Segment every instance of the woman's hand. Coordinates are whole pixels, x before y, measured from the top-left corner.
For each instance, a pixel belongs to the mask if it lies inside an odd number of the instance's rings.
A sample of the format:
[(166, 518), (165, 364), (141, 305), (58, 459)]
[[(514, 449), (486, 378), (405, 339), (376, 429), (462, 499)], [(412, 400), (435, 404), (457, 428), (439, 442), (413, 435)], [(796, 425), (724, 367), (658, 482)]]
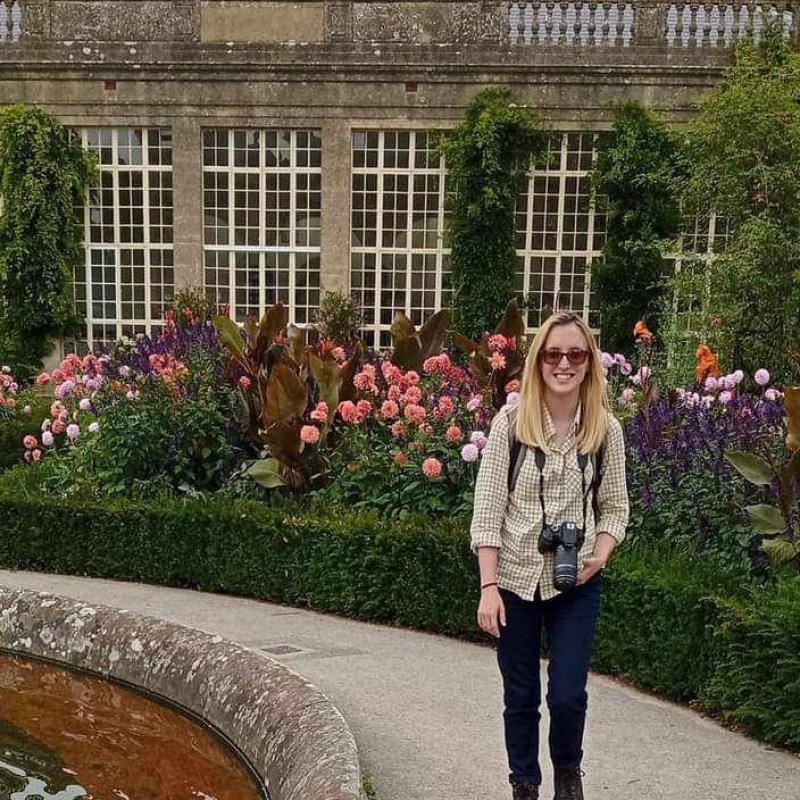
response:
[(506, 627), (506, 614), (504, 604), (497, 586), (490, 586), (483, 590), (481, 596), (477, 614), (478, 625), (484, 631), (496, 637), (500, 637), (500, 626)]
[(596, 555), (582, 559), (582, 568), (577, 576), (576, 583), (579, 586), (587, 582), (606, 566), (606, 559)]

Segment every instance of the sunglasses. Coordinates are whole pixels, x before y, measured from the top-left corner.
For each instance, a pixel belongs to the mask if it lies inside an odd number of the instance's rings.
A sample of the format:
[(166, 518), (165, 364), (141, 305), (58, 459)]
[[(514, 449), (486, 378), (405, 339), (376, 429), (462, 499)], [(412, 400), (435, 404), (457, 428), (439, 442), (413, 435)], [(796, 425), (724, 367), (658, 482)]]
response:
[(590, 351), (576, 347), (563, 350), (555, 348), (548, 348), (540, 351), (540, 357), (545, 364), (551, 365), (555, 365), (559, 364), (564, 356), (566, 356), (570, 365), (575, 366), (579, 366), (586, 363), (590, 355)]

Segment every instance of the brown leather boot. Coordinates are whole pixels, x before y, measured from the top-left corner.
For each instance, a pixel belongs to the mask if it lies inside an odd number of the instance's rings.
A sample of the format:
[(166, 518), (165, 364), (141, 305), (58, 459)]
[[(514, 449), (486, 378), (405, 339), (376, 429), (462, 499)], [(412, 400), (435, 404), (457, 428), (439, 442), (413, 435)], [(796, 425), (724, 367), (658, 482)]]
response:
[(582, 777), (583, 773), (579, 767), (568, 769), (563, 769), (556, 767), (554, 771), (554, 779), (555, 789), (554, 800), (584, 800), (582, 781)]
[(513, 784), (513, 800), (539, 800), (539, 786), (528, 782)]

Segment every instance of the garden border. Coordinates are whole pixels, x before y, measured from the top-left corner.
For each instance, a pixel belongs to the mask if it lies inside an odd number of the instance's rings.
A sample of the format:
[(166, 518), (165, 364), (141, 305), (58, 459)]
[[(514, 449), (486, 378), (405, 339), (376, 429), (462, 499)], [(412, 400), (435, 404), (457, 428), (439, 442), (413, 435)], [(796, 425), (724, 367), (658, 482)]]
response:
[[(476, 627), (477, 572), (464, 518), (389, 520), (371, 511), (303, 505), (286, 501), (272, 507), (253, 502), (222, 500), (166, 500), (150, 503), (111, 499), (90, 502), (11, 493), (0, 481), (0, 514), (5, 530), (0, 539), (0, 567), (115, 579), (220, 592), (341, 614), (351, 618), (398, 625), (474, 640), (487, 639)], [(647, 541), (644, 535), (615, 554), (607, 574), (592, 668), (705, 710), (767, 743), (800, 752), (800, 682), (800, 582), (789, 580), (753, 587), (744, 576), (728, 574), (690, 552)]]

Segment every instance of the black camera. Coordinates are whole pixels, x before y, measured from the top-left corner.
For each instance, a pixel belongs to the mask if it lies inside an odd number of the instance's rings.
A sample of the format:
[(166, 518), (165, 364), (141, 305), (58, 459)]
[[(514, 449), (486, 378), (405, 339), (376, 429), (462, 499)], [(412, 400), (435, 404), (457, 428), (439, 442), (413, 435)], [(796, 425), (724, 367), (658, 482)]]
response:
[(543, 525), (538, 547), (540, 553), (554, 552), (554, 565), (553, 582), (556, 590), (562, 592), (571, 588), (575, 585), (577, 577), (577, 561), (578, 553), (584, 543), (585, 531), (569, 521), (558, 524), (547, 524)]

